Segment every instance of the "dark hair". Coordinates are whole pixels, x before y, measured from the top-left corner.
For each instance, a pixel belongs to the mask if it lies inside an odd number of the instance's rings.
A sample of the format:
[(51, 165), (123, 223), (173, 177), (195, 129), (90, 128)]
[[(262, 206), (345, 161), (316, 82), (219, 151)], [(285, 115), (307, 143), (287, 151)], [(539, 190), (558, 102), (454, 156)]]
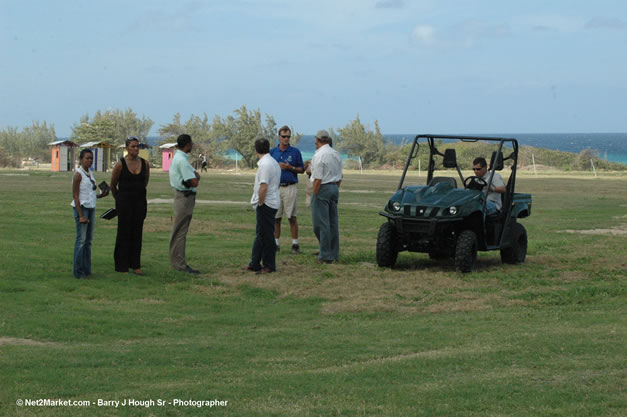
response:
[(291, 134), (291, 128), (290, 130), (289, 126), (285, 125), (280, 128), (279, 127), (278, 133), (280, 136), (281, 132), (285, 131), (289, 131)]
[(473, 165), (475, 165), (479, 164), (481, 168), (483, 168), (487, 166), (487, 163), (485, 158), (483, 157), (478, 157), (473, 160)]
[(131, 142), (135, 141), (139, 143), (139, 139), (135, 136), (130, 136), (126, 139), (125, 146), (128, 147)]
[(91, 153), (93, 156), (93, 152), (90, 148), (86, 148), (81, 150), (79, 156), (79, 160), (81, 160), (83, 159), (85, 154), (87, 153)]
[(192, 139), (190, 135), (186, 134), (182, 134), (178, 136), (177, 141), (177, 148), (182, 149), (190, 143), (192, 142)]
[(265, 154), (269, 153), (270, 147), (269, 142), (268, 140), (264, 138), (260, 138), (255, 141), (255, 149), (257, 153), (261, 154)]
[(316, 137), (316, 139), (320, 141), (320, 142), (324, 144), (328, 144), (332, 145), (332, 139), (328, 136), (324, 136), (320, 137)]

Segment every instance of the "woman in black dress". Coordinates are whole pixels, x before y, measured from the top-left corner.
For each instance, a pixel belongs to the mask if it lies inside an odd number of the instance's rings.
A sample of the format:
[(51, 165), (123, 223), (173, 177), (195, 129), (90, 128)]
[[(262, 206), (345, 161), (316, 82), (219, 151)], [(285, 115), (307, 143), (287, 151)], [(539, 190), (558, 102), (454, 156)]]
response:
[(110, 187), (116, 202), (116, 208), (118, 216), (118, 224), (116, 242), (114, 253), (115, 271), (127, 273), (130, 267), (136, 275), (144, 275), (141, 266), (141, 253), (143, 224), (147, 212), (146, 189), (148, 184), (150, 167), (148, 162), (139, 156), (139, 139), (131, 135), (126, 141), (127, 155), (118, 162), (113, 168)]

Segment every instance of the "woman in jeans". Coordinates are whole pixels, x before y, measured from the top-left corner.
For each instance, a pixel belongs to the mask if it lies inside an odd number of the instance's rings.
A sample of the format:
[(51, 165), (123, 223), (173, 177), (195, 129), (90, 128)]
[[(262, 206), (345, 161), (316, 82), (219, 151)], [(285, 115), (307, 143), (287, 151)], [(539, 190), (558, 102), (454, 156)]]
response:
[(97, 189), (95, 179), (90, 171), (93, 161), (93, 152), (89, 149), (84, 149), (80, 152), (79, 161), (79, 166), (74, 173), (72, 186), (73, 194), (72, 204), (76, 228), (76, 237), (73, 262), (73, 273), (76, 278), (83, 278), (91, 275), (91, 250), (93, 235), (95, 216), (96, 199), (107, 195), (108, 191), (97, 196), (96, 189)]

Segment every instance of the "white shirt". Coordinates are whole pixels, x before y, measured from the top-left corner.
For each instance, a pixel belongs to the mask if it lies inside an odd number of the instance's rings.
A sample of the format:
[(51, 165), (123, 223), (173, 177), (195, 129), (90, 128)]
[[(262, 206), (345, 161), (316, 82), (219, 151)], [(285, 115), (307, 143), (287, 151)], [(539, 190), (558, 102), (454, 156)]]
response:
[(266, 154), (257, 162), (258, 168), (255, 178), (253, 193), (250, 201), (254, 208), (257, 208), (259, 200), (259, 189), (262, 184), (267, 184), (267, 190), (264, 204), (271, 208), (276, 209), (280, 209), (280, 203), (279, 188), (281, 173), (280, 167), (277, 161), (269, 154)]
[[(82, 177), (79, 188), (79, 199), (80, 205), (86, 208), (95, 208), (97, 196), (96, 191), (92, 189), (96, 183), (92, 172), (86, 173), (82, 167), (76, 168), (76, 172), (80, 173)], [(75, 202), (76, 201), (72, 200), (71, 205), (73, 207), (75, 207)], [(72, 179), (74, 180), (74, 176)]]
[(321, 184), (334, 183), (342, 180), (342, 163), (340, 154), (327, 144), (325, 144), (317, 149), (312, 159), (312, 174), (310, 179), (312, 183), (316, 179), (321, 180)]
[[(497, 192), (487, 192), (487, 200), (492, 201), (495, 203), (497, 210), (501, 210), (502, 202), (501, 194)], [(491, 187), (498, 187), (505, 186), (504, 182), (501, 176), (496, 172), (494, 172), (494, 176), (492, 182)], [(483, 178), (488, 184), (490, 180), (490, 174), (489, 170)]]

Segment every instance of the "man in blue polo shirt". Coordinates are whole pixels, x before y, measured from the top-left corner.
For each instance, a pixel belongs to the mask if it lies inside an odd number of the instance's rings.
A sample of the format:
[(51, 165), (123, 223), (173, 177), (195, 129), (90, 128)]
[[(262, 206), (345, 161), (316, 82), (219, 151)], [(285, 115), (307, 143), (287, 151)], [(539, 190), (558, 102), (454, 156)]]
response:
[(292, 238), (292, 253), (296, 254), (300, 253), (300, 249), (298, 239), (298, 225), (296, 216), (297, 196), (297, 188), (298, 180), (297, 175), (304, 172), (304, 165), (301, 153), (298, 149), (290, 145), (291, 129), (287, 126), (283, 126), (278, 130), (279, 140), (279, 145), (270, 151), (270, 155), (278, 162), (281, 169), (281, 175), (279, 191), (280, 195), (281, 205), (276, 214), (274, 234), (278, 252), (280, 248), (281, 221), (284, 214), (288, 217)]

